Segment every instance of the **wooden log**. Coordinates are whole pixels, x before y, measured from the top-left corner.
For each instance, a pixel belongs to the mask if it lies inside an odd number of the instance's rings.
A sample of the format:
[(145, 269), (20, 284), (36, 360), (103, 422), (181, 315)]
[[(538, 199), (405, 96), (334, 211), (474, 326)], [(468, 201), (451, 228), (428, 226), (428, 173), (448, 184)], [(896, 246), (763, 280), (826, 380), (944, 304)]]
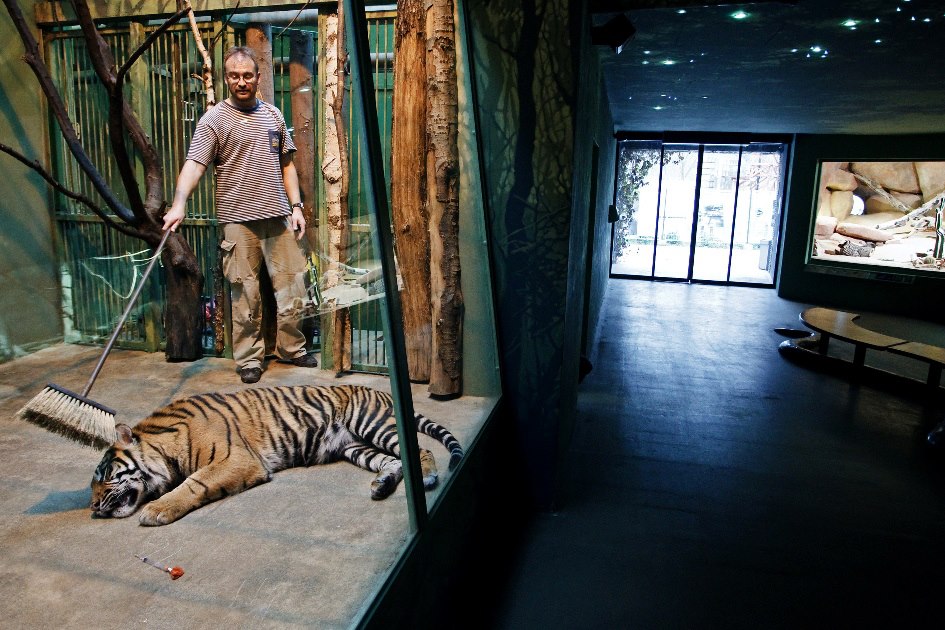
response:
[[(347, 249), (350, 231), (348, 209), (349, 163), (346, 134), (344, 124), (344, 67), (345, 63), (343, 14), (325, 16), (324, 24), (325, 94), (324, 145), (322, 171), (325, 184), (327, 242), (324, 247), (327, 259), (322, 271), (326, 290), (337, 285), (344, 274), (343, 265), (347, 263)], [(331, 309), (331, 315), (323, 320), (323, 331), (330, 327), (331, 355), (326, 357), (328, 344), (322, 343), (322, 367), (334, 369), (336, 375), (351, 370), (351, 335), (349, 310), (345, 308)]]
[(257, 90), (257, 97), (269, 103), (274, 104), (274, 85), (271, 26), (267, 24), (251, 23), (247, 25), (245, 37), (246, 46), (252, 49), (256, 55), (260, 75)]
[(398, 6), (394, 50), (394, 85), (392, 123), (391, 173), (391, 202), (396, 254), (404, 288), (400, 293), (409, 377), (412, 382), (429, 382), (432, 346), (429, 225), (427, 212), (426, 178), (423, 174), (426, 169), (426, 89), (427, 81), (425, 27), (426, 14), (423, 0), (402, 0)]
[(462, 361), (462, 323), (463, 299), (460, 282), (459, 236), (459, 166), (457, 142), (458, 120), (454, 11), (452, 0), (433, 0), (427, 11), (426, 26), (428, 56), (427, 63), (428, 88), (427, 191), (430, 234), (433, 347), (429, 392), (435, 396), (452, 396), (461, 393)]
[[(257, 98), (274, 105), (274, 83), (272, 57), (271, 26), (267, 24), (251, 23), (247, 27), (245, 39), (246, 46), (253, 50), (256, 56), (259, 72), (259, 82), (257, 88)], [(270, 356), (275, 350), (278, 324), (277, 319), (277, 308), (273, 286), (264, 261), (258, 278), (262, 307), (262, 331), (265, 342), (265, 353)]]

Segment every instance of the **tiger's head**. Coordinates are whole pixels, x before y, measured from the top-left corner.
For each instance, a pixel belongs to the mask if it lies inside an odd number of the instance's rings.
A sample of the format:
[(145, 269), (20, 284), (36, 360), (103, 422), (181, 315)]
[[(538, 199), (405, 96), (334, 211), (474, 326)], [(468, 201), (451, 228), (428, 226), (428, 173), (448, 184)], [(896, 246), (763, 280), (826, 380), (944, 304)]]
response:
[(119, 423), (116, 427), (117, 437), (116, 442), (106, 451), (94, 474), (91, 484), (92, 498), (90, 507), (94, 518), (122, 518), (130, 516), (144, 503), (150, 500), (147, 490), (146, 473), (140, 466), (141, 450), (137, 440), (132, 434), (131, 427)]

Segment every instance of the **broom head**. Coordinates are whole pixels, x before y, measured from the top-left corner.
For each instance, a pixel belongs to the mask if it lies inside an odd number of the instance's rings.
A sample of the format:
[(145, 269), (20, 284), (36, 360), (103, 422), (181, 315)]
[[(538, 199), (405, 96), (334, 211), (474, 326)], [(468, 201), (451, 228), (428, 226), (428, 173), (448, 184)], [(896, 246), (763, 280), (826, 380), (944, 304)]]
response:
[(100, 449), (109, 447), (117, 440), (115, 425), (115, 411), (98, 403), (50, 382), (46, 388), (32, 399), (16, 414), (18, 418), (22, 419), (85, 445)]

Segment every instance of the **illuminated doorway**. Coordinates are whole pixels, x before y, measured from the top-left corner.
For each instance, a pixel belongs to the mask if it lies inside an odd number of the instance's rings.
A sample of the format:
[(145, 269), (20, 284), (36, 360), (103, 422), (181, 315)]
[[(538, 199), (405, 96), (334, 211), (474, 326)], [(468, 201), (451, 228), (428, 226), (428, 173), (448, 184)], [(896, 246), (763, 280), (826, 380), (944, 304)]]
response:
[(616, 198), (617, 216), (612, 233), (611, 276), (672, 280), (773, 286), (782, 204), (787, 145), (783, 142), (719, 143), (665, 142), (661, 140), (623, 140), (618, 145)]

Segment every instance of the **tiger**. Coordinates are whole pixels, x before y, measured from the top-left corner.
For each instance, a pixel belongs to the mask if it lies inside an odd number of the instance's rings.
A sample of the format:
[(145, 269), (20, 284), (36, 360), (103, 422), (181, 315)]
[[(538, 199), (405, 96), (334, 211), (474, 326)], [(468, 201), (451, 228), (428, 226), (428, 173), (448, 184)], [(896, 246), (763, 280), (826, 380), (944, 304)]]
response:
[[(133, 427), (120, 423), (116, 425), (117, 439), (106, 451), (93, 476), (91, 506), (93, 518), (126, 518), (140, 510), (139, 523), (146, 526), (166, 525), (207, 504), (271, 480), (273, 474), (281, 470), (345, 460), (377, 474), (371, 483), (371, 499), (380, 500), (392, 495), (403, 476), (392, 397), (386, 392), (359, 385), (327, 386), (280, 386), (242, 389), (232, 393), (205, 393), (177, 400), (156, 411)], [(415, 413), (417, 430), (439, 441), (450, 452), (449, 469), (454, 470), (464, 456), (463, 448), (450, 431), (419, 413)], [(438, 473), (432, 452), (419, 449), (423, 487), (428, 491), (438, 484)]]

